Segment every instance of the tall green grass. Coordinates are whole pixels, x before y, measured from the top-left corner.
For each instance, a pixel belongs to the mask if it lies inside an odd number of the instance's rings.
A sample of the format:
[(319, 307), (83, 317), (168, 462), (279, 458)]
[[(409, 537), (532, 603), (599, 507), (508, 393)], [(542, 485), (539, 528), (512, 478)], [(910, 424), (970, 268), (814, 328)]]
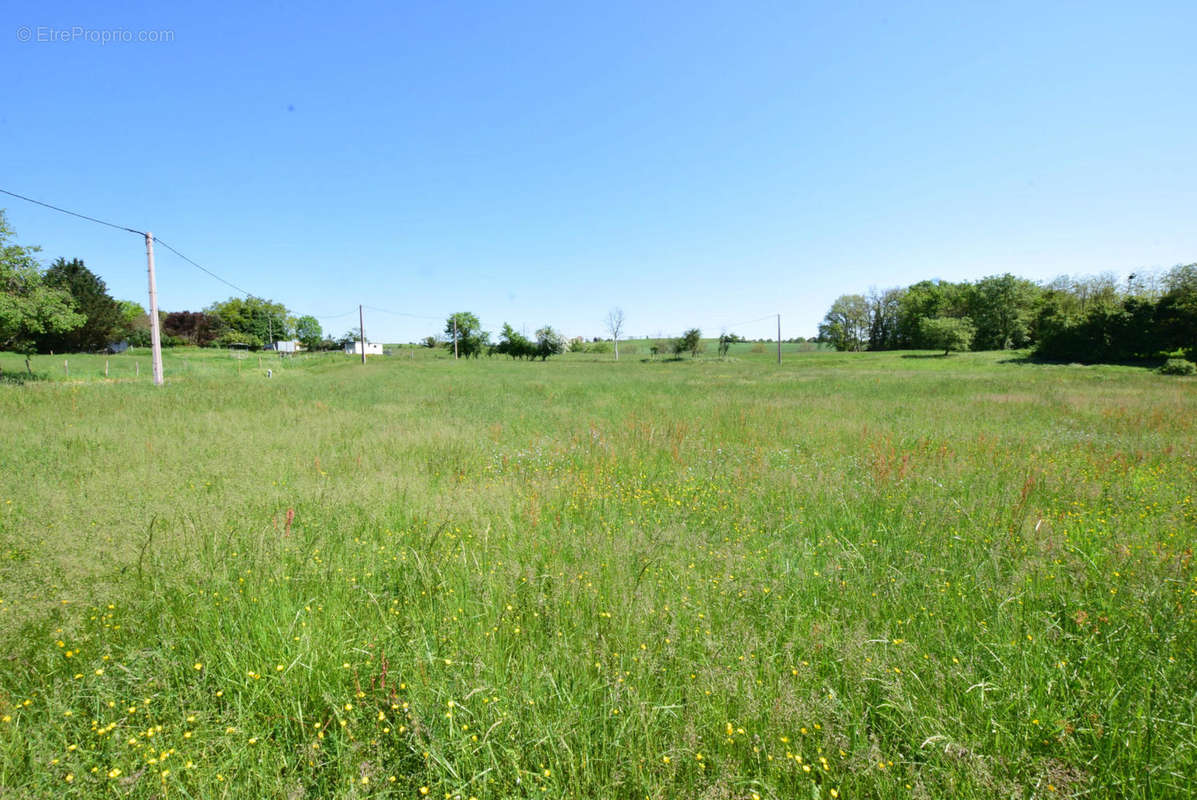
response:
[(773, 366), (770, 353), (676, 362), (571, 357), (534, 364), (485, 359), (457, 364), (424, 351), (415, 359), (295, 358), (272, 375), (207, 354), (181, 352), (164, 388), (143, 381), (45, 380), (0, 387), (0, 642), (0, 787), (11, 796), (121, 797), (1169, 797), (1190, 796), (1197, 767), (1197, 575), (1194, 571), (1197, 383), (1126, 368), (1036, 366), (991, 353), (926, 359), (909, 354), (807, 354)]

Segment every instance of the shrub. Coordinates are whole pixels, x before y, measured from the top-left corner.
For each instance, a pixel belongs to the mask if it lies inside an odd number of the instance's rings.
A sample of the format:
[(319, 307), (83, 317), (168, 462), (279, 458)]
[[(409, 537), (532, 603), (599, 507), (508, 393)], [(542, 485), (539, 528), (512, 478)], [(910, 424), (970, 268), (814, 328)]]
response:
[(231, 331), (223, 334), (212, 342), (216, 347), (228, 347), (234, 345), (247, 345), (249, 350), (255, 351), (260, 350), (263, 345), (262, 340), (256, 335), (249, 333)]
[(1172, 375), (1192, 375), (1197, 374), (1197, 367), (1194, 363), (1182, 358), (1169, 358), (1158, 370), (1161, 374)]

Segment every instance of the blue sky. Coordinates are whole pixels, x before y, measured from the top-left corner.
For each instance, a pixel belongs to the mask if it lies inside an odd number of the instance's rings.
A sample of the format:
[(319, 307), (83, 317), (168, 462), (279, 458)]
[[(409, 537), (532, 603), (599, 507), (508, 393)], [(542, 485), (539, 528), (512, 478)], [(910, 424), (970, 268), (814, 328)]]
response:
[[(971, 279), (1007, 271), (1040, 280), (1064, 273), (1129, 272), (1197, 261), (1197, 61), (1191, 48), (1197, 5), (1190, 2), (654, 3), (613, 1), (597, 3), (241, 4), (9, 3), (0, 30), (0, 66), (7, 78), (0, 108), (0, 187), (153, 233), (241, 287), (318, 317), (334, 335), (355, 324), (357, 303), (432, 319), (368, 312), (370, 338), (405, 342), (434, 332), (452, 310), (474, 310), (488, 327), (553, 325), (569, 335), (599, 335), (608, 309), (622, 306), (630, 335), (670, 334), (691, 326), (767, 337), (774, 323), (733, 324), (781, 312), (785, 336), (810, 335), (836, 295), (934, 278)], [(21, 243), (42, 245), (45, 257), (79, 257), (106, 280), (113, 295), (145, 302), (144, 248), (137, 238), (0, 196)], [(233, 291), (164, 251), (158, 254), (160, 303), (166, 310), (197, 309)], [(77, 26), (83, 30), (172, 31), (169, 42), (45, 41)]]

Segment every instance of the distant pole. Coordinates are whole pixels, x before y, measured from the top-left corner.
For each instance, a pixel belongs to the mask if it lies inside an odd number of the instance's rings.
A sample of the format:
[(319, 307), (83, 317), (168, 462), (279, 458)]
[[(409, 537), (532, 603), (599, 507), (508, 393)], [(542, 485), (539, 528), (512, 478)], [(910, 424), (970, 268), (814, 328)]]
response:
[(455, 360), (459, 358), (458, 351), (458, 332), (456, 316), (455, 315), (453, 319), (454, 327), (454, 348)]
[(105, 362), (105, 367), (104, 374), (106, 378), (109, 376), (109, 361), (107, 358)]
[(361, 343), (361, 362), (364, 366), (366, 362), (366, 343), (364, 331), (364, 313), (362, 305), (359, 305), (359, 327)]
[(777, 314), (777, 361), (779, 365), (782, 363), (781, 346), (781, 335), (780, 314)]
[(153, 382), (156, 385), (163, 385), (163, 368), (158, 314), (152, 233), (145, 233), (147, 256), (150, 311)]

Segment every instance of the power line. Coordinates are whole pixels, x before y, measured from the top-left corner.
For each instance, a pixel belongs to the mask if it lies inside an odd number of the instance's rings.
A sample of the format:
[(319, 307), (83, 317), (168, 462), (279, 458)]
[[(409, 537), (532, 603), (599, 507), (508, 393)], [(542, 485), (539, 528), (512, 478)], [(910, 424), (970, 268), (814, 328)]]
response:
[(412, 318), (439, 321), (442, 317), (415, 314), (404, 312), (398, 312), (370, 306), (364, 306), (365, 309), (381, 313), (390, 314), (396, 316), (407, 317)]
[(0, 189), (1, 193), (63, 213), (110, 227), (120, 230), (130, 232), (145, 237), (145, 232), (72, 211), (47, 203), (13, 192), (4, 189)]
[[(0, 188), (1, 193), (65, 214), (123, 231), (146, 237), (147, 233), (136, 229), (114, 223), (73, 211), (14, 192)], [(249, 298), (255, 297), (255, 295), (203, 266), (160, 238), (154, 237), (158, 243), (192, 266)], [(365, 309), (394, 316), (423, 320), (440, 321), (442, 317), (395, 311), (371, 306), (363, 306)], [(772, 319), (777, 315), (771, 314), (756, 319), (723, 325), (724, 328), (755, 323)], [(337, 319), (355, 313), (351, 310), (340, 314), (324, 315), (310, 315), (320, 319)]]
[(162, 239), (155, 237), (156, 242), (170, 250), (183, 260), (217, 280), (227, 285), (240, 292), (248, 297), (254, 297), (253, 293), (243, 289), (204, 267), (185, 255)]
[(760, 318), (739, 322), (722, 325), (721, 327), (732, 327), (750, 324), (766, 320), (771, 320), (777, 315), (773, 314), (769, 314)]
[[(100, 219), (76, 212), (4, 189), (0, 189), (1, 193), (47, 208), (69, 215), (119, 230), (133, 233), (143, 237), (147, 236), (146, 232)], [(248, 296), (253, 296), (251, 293), (239, 287), (199, 264), (160, 238), (154, 237), (156, 242), (170, 250), (185, 261), (219, 281)]]
[(346, 312), (335, 314), (320, 315), (314, 314), (309, 315), (319, 320), (336, 319), (351, 315), (357, 313), (351, 310)]

